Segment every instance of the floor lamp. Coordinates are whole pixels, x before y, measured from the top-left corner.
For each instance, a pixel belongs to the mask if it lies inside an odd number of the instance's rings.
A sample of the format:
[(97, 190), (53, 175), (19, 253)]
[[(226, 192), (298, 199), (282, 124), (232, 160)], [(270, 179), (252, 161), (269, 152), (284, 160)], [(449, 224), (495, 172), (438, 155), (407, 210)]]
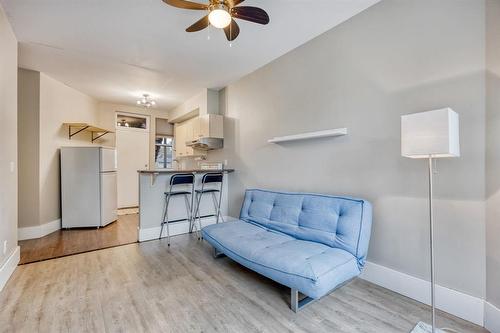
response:
[(449, 108), (405, 115), (401, 117), (401, 154), (405, 157), (417, 159), (428, 159), (429, 191), (429, 211), (430, 233), (431, 278), (431, 293), (432, 321), (431, 325), (420, 322), (412, 332), (430, 332), (435, 333), (444, 331), (436, 329), (435, 302), (435, 282), (434, 239), (433, 202), (433, 160), (438, 158), (455, 157), (460, 157), (459, 134), (459, 118), (458, 114)]

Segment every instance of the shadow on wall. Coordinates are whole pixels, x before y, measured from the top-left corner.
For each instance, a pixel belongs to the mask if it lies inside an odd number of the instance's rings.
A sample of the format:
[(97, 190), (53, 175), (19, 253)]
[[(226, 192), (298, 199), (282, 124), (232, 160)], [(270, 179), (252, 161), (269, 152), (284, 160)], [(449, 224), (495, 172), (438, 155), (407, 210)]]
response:
[[(232, 169), (237, 165), (239, 169), (235, 169), (235, 172), (228, 175), (229, 179), (228, 184), (228, 190), (230, 195), (228, 195), (229, 215), (233, 217), (239, 217), (240, 213), (240, 208), (244, 198), (244, 190), (240, 190), (245, 186), (242, 182), (242, 172), (241, 167), (244, 162), (236, 154), (227, 162), (231, 163), (227, 166)], [(225, 116), (224, 119), (224, 150), (213, 151), (209, 156), (210, 160), (215, 161), (223, 161), (226, 157), (224, 153), (227, 150), (232, 151), (236, 151), (237, 143), (239, 141), (237, 136), (236, 136), (238, 124), (239, 123), (238, 119), (232, 118)], [(222, 111), (221, 114), (225, 114)]]
[(486, 186), (486, 197), (489, 198), (495, 195), (500, 189), (500, 107), (500, 81), (500, 77), (490, 71), (487, 71), (486, 76), (487, 97), (486, 114)]
[(486, 204), (486, 256), (487, 278), (487, 300), (500, 307), (500, 200), (500, 93), (500, 77), (491, 71), (487, 71), (486, 82), (487, 89), (486, 138), (486, 195), (487, 199)]

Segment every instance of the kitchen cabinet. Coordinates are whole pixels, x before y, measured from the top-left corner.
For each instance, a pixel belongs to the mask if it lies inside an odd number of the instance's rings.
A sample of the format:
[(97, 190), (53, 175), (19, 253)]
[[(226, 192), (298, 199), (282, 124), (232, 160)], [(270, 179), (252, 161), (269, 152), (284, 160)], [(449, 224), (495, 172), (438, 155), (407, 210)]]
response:
[(186, 145), (186, 142), (193, 141), (203, 137), (218, 138), (223, 138), (223, 115), (208, 114), (189, 119), (180, 123), (175, 124), (175, 146), (176, 156), (179, 158), (185, 157), (204, 156), (208, 153), (205, 151), (194, 149)]
[(191, 147), (186, 146), (186, 141), (192, 141), (193, 135), (193, 127), (191, 122), (187, 121), (186, 122), (180, 123), (175, 125), (175, 151), (177, 157), (202, 156), (203, 154), (195, 150)]
[(192, 128), (193, 126), (193, 140), (203, 137), (219, 138), (223, 138), (223, 116), (219, 115), (211, 114), (200, 116), (193, 119)]
[(185, 145), (186, 141), (191, 140), (190, 136), (190, 132), (192, 132), (188, 123), (184, 122), (185, 123), (180, 123), (176, 125), (175, 130), (175, 143), (176, 153), (177, 157), (182, 157), (189, 156), (193, 155), (193, 149)]

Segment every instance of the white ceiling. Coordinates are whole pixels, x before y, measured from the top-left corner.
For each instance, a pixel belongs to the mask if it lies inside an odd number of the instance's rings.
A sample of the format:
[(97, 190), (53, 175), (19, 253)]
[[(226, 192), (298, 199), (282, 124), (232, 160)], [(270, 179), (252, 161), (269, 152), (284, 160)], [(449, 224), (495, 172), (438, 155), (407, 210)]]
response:
[(263, 26), (238, 20), (241, 30), (239, 37), (230, 47), (222, 31), (211, 28), (209, 40), (207, 30), (196, 33), (185, 33), (185, 28), (201, 18), (204, 12), (179, 9), (165, 5), (161, 0), (0, 0), (20, 43), (19, 66), (40, 71), (102, 101), (131, 104), (144, 92), (149, 93), (156, 99), (160, 108), (170, 109), (204, 88), (220, 88), (253, 71), (364, 10), (380, 0), (246, 0), (242, 5), (260, 6), (269, 13), (271, 20), (269, 25)]

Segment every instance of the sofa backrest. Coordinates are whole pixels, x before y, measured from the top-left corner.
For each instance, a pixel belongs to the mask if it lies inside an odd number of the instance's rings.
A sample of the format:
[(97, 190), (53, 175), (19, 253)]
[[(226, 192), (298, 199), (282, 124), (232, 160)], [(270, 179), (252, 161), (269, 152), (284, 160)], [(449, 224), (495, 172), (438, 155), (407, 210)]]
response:
[(371, 232), (372, 216), (371, 204), (365, 200), (338, 196), (315, 194), (278, 192), (258, 189), (250, 189), (246, 191), (240, 215), (240, 219), (246, 222), (257, 224), (272, 230), (278, 231), (299, 239), (321, 243), (332, 247), (344, 249), (352, 254), (357, 258), (360, 269), (364, 264)]

